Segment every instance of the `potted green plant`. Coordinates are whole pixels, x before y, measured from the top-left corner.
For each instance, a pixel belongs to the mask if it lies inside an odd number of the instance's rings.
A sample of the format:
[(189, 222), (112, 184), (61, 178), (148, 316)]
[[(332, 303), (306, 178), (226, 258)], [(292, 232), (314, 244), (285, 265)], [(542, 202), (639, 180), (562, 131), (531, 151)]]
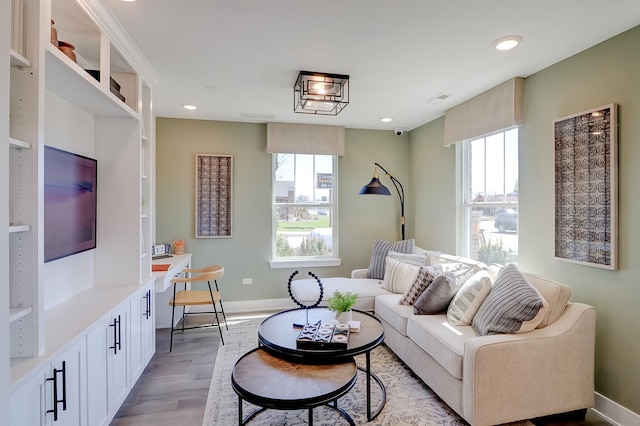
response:
[(357, 301), (358, 295), (354, 293), (348, 292), (343, 293), (339, 291), (335, 291), (331, 297), (327, 299), (328, 309), (335, 313), (335, 319), (338, 320), (342, 314), (347, 312), (351, 313), (352, 308)]

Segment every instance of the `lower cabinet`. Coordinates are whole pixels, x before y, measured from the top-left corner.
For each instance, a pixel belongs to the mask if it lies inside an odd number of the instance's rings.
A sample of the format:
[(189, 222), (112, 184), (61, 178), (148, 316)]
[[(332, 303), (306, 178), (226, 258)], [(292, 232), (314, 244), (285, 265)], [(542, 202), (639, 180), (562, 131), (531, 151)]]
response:
[(27, 378), (11, 390), (10, 401), (9, 426), (108, 426), (144, 369), (155, 352), (154, 291), (154, 282), (150, 281), (147, 285), (141, 287), (119, 304), (106, 315), (28, 374)]
[(87, 389), (87, 364), (85, 339), (79, 338), (70, 346), (52, 359), (50, 363), (37, 369), (33, 376), (10, 395), (10, 424), (24, 426), (44, 426), (51, 425), (78, 426), (87, 424), (87, 407), (86, 403)]
[(131, 328), (130, 349), (131, 381), (136, 382), (155, 352), (155, 331), (154, 306), (155, 302), (154, 281), (150, 282), (131, 298)]
[(129, 392), (128, 378), (129, 330), (129, 302), (128, 300), (112, 311), (109, 317), (95, 325), (87, 334), (87, 368), (89, 388), (88, 393), (88, 413), (90, 425), (107, 425), (113, 417)]

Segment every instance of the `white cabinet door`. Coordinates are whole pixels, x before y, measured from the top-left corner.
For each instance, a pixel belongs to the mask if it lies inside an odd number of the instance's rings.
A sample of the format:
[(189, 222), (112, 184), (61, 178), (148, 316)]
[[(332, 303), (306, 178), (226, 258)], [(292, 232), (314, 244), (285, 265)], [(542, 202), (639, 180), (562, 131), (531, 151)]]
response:
[(80, 338), (74, 343), (55, 357), (49, 362), (39, 368), (37, 373), (10, 394), (10, 426), (81, 426), (87, 424), (86, 377), (86, 344), (84, 338)]
[(80, 338), (67, 349), (52, 359), (50, 370), (44, 387), (44, 404), (47, 411), (45, 418), (45, 425), (83, 426), (87, 424), (87, 415), (86, 348), (86, 342), (85, 338)]
[(128, 378), (129, 370), (129, 305), (129, 300), (112, 311), (108, 318), (99, 322), (87, 333), (88, 354), (87, 358), (88, 380), (89, 385), (88, 394), (88, 416), (90, 425), (107, 425), (113, 417), (126, 398), (129, 391), (129, 382)]
[(88, 392), (88, 411), (89, 425), (104, 426), (108, 425), (110, 420), (108, 408), (108, 381), (107, 358), (109, 355), (107, 350), (110, 332), (109, 325), (111, 318), (97, 323), (87, 334), (87, 376), (89, 385)]
[(146, 302), (148, 306), (147, 309), (148, 310), (147, 314), (143, 316), (142, 339), (142, 354), (143, 370), (149, 362), (155, 353), (156, 348), (155, 319), (155, 298), (154, 283), (150, 282), (145, 293), (147, 294)]
[(33, 377), (25, 382), (11, 393), (9, 401), (9, 426), (39, 426), (44, 425), (45, 414), (44, 401), (44, 385), (46, 377), (46, 372), (49, 366), (45, 366), (35, 373)]
[(131, 298), (131, 337), (130, 341), (131, 365), (131, 384), (135, 383), (142, 373), (155, 351), (155, 327), (153, 315), (154, 303), (154, 299), (153, 282), (150, 282)]
[(113, 312), (109, 328), (108, 353), (107, 362), (108, 380), (109, 412), (112, 417), (124, 401), (129, 391), (129, 347), (130, 341), (129, 316), (130, 312), (129, 307), (129, 303), (125, 303)]

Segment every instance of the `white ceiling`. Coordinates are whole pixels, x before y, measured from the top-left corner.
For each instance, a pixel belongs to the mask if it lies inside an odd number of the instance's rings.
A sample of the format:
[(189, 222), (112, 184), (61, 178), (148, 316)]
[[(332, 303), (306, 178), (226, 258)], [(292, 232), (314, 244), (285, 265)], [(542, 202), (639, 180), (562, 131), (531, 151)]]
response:
[[(526, 77), (559, 61), (640, 24), (640, 0), (323, 0), (140, 0), (130, 3), (119, 0), (105, 0), (157, 74), (161, 84), (154, 88), (154, 106), (157, 116), (230, 121), (263, 122), (267, 121), (339, 125), (351, 128), (411, 130), (440, 116), (449, 108), (515, 76)], [(350, 75), (350, 104), (337, 116), (317, 116), (293, 113), (293, 84), (300, 70), (345, 74)], [(520, 46), (509, 52), (496, 51), (492, 45), (494, 40), (511, 33), (524, 37)], [(427, 102), (440, 94), (452, 94), (438, 105)], [(196, 104), (199, 110), (190, 113), (180, 106), (184, 103)], [(386, 115), (395, 119), (390, 123), (379, 122)]]

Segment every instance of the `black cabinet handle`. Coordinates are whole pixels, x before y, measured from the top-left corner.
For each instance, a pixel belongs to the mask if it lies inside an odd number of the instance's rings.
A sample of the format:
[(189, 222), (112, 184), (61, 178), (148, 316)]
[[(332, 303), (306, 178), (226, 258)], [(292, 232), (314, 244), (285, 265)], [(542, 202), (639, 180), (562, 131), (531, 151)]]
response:
[(118, 354), (118, 350), (121, 350), (121, 319), (119, 314), (118, 317), (113, 319), (113, 323), (108, 326), (113, 328), (113, 346), (110, 346), (109, 349), (114, 349), (114, 354)]
[(118, 340), (117, 344), (118, 346), (118, 350), (121, 350), (121, 318), (119, 314), (118, 317), (118, 322), (117, 320), (118, 326)]
[[(63, 404), (63, 411), (66, 411), (67, 407), (66, 388), (66, 361), (62, 361), (62, 368), (58, 369), (54, 368), (52, 377), (45, 380), (46, 382), (51, 381), (53, 382), (53, 408), (44, 412), (47, 414), (52, 413), (54, 417), (54, 421), (58, 421), (58, 404), (61, 403)], [(62, 372), (62, 400), (58, 400), (58, 374)]]
[(147, 290), (146, 294), (142, 297), (145, 299), (145, 311), (144, 313), (145, 319), (149, 319), (151, 316), (151, 290)]

